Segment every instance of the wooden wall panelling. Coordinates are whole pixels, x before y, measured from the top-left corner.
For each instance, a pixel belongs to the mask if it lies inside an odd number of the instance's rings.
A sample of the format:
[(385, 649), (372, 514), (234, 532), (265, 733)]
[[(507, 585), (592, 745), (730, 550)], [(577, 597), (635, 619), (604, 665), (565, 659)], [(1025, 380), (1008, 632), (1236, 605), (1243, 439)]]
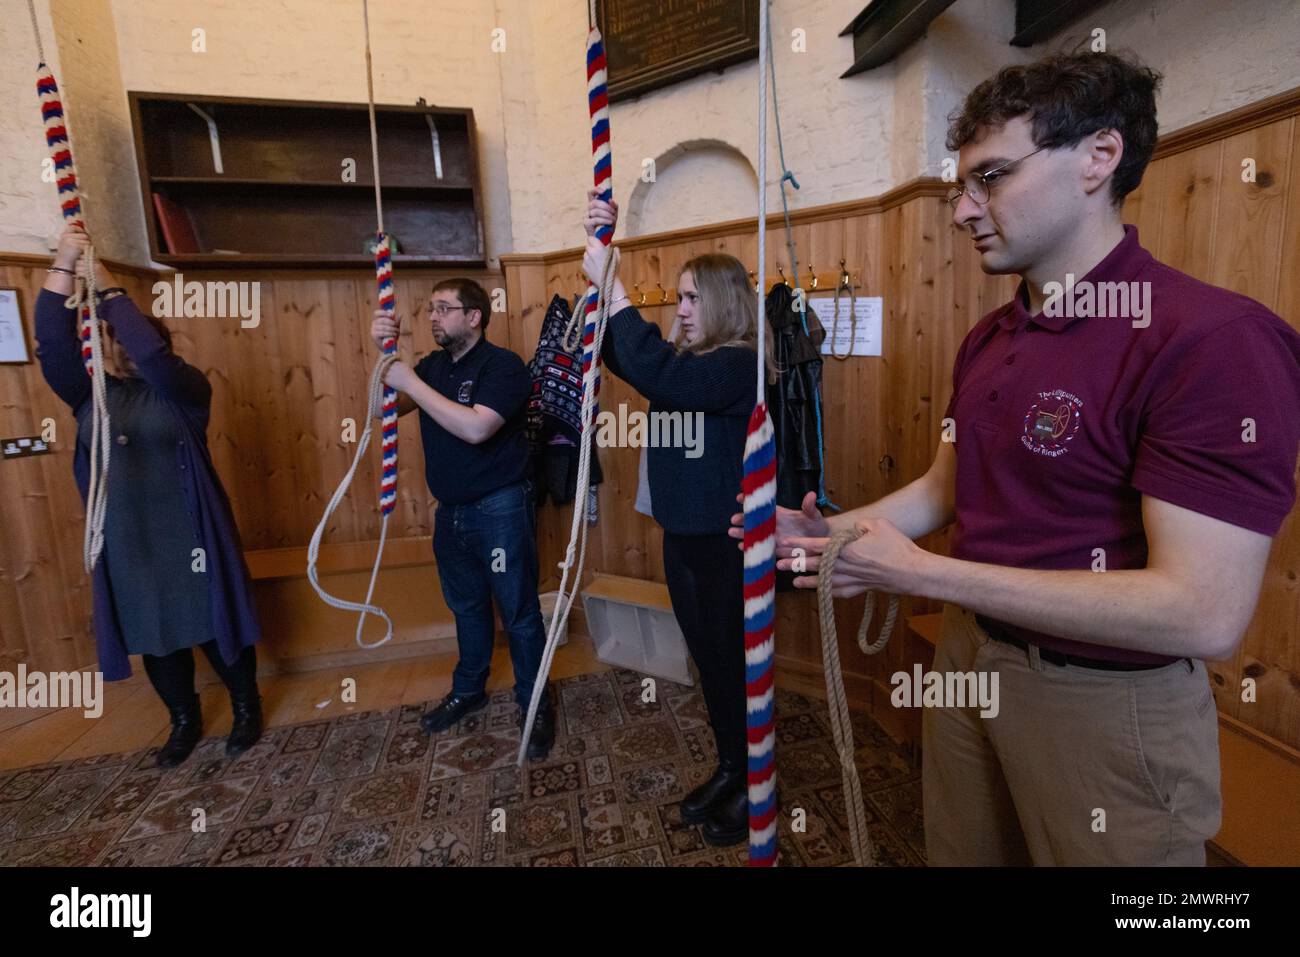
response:
[[(345, 417), (354, 420), (358, 438), (364, 427), (368, 403), (367, 385), (378, 354), (368, 336), (368, 318), (375, 306), (376, 292), (373, 280), (339, 279), (327, 283), (324, 320), (333, 330), (336, 405), (333, 419), (325, 424), (322, 436), (333, 457), (343, 462), (343, 469), (328, 481), (323, 492), (327, 497), (356, 456), (356, 443), (342, 443), (342, 421)], [(350, 532), (334, 541), (378, 540), (381, 521), (378, 498), (381, 475), (381, 422), (372, 425), (372, 441), (351, 489), (340, 509), (350, 521)], [(398, 498), (390, 520), (390, 535), (403, 536), (415, 519), (416, 496), (402, 493), (418, 489), (424, 484), (419, 441), (407, 427), (407, 442), (401, 442), (404, 422), (399, 422)], [(408, 300), (405, 306), (405, 324), (423, 323), (420, 303)], [(412, 421), (413, 412), (404, 418)]]
[[(1288, 197), (1296, 188), (1293, 167), (1297, 159), (1290, 153), (1297, 122), (1293, 117), (1237, 134), (1222, 142), (1222, 179), (1219, 185), (1214, 242), (1214, 267), (1207, 280), (1258, 300), (1271, 309), (1277, 309)], [(1286, 678), (1295, 674), (1295, 648), (1300, 635), (1300, 608), (1294, 587), (1263, 589), (1255, 615), (1242, 643), (1230, 661), (1215, 663), (1215, 676), (1224, 678), (1218, 697), (1225, 711), (1270, 735), (1285, 739), (1300, 727), (1300, 688)], [(1284, 529), (1275, 543), (1266, 576), (1281, 585), (1285, 568), (1296, 569), (1300, 547)], [(1241, 701), (1242, 678), (1252, 677), (1258, 685), (1256, 702)], [(1249, 157), (1256, 161), (1256, 182), (1242, 181), (1242, 160)], [(1300, 328), (1300, 317), (1293, 312), (1285, 318)], [(1294, 513), (1286, 525), (1295, 526)]]
[[(1256, 614), (1246, 645), (1269, 670), (1260, 679), (1259, 718), (1244, 716), (1264, 731), (1297, 747), (1300, 742), (1300, 673), (1300, 509), (1293, 510), (1276, 538)], [(1285, 222), (1282, 236), (1276, 312), (1294, 326), (1300, 326), (1300, 220), (1300, 123), (1293, 117)], [(1254, 661), (1247, 661), (1246, 669), (1251, 672)], [(1249, 706), (1242, 704), (1238, 716)], [(1300, 463), (1296, 475), (1300, 480)]]
[(1287, 185), (1287, 202), (1281, 246), (1281, 264), (1278, 273), (1277, 313), (1294, 325), (1300, 322), (1300, 282), (1295, 282), (1295, 277), (1300, 276), (1300, 187), (1293, 181), (1300, 173), (1300, 121), (1293, 121), (1289, 155), (1291, 162), (1291, 181)]
[[(7, 565), (19, 599), (16, 608), (26, 640), (25, 656), (30, 667), (72, 667), (70, 650), (76, 626), (69, 613), (66, 596), (60, 589), (65, 574), (60, 559), (60, 543), (41, 456), (4, 462), (4, 494), (0, 496), (0, 524), (4, 524)], [(28, 370), (38, 367), (32, 366), (0, 367), (0, 419), (7, 435), (36, 435), (32, 413), (33, 402)], [(47, 458), (59, 458), (71, 479), (75, 426), (59, 423), (59, 443)], [(21, 283), (25, 315), (31, 316), (32, 285)], [(43, 649), (33, 646), (38, 635), (47, 638)]]
[(1164, 180), (1168, 166), (1165, 162), (1156, 160), (1150, 163), (1145, 171), (1141, 187), (1126, 197), (1123, 212), (1124, 221), (1137, 227), (1140, 242), (1144, 247), (1153, 252), (1161, 248), (1161, 236), (1164, 217), (1164, 203), (1167, 193)]
[(1164, 168), (1161, 185), (1163, 192), (1162, 221), (1159, 246), (1146, 246), (1159, 260), (1198, 277), (1208, 277), (1214, 266), (1214, 226), (1221, 169), (1222, 143), (1215, 142), (1176, 154), (1161, 162)]
[[(222, 433), (229, 441), (227, 461), (220, 473), (224, 483), (231, 483), (243, 493), (233, 499), (240, 510), (239, 527), (250, 529), (256, 541), (266, 543), (274, 542), (274, 527), (280, 520), (268, 507), (269, 447), (275, 444), (268, 420), (279, 401), (270, 407), (263, 404), (259, 383), (272, 373), (273, 365), (266, 348), (268, 330), (274, 319), (273, 313), (254, 328), (243, 328), (238, 320), (231, 318), (209, 318), (182, 320), (188, 323), (201, 324), (208, 336), (215, 373), (208, 375), (215, 391), (222, 390), (213, 405), (222, 410)], [(270, 306), (267, 284), (256, 288), (263, 308)], [(227, 277), (208, 276), (202, 278), (218, 281)]]
[[(256, 538), (262, 548), (286, 547), (300, 540), (303, 518), (309, 510), (302, 497), (305, 480), (295, 453), (295, 438), (311, 398), (296, 386), (307, 381), (301, 370), (294, 365), (295, 355), (291, 332), (284, 322), (278, 283), (262, 286), (262, 321), (259, 330), (262, 334), (257, 346), (264, 350), (265, 368), (253, 385), (251, 400), (259, 410), (265, 432), (260, 438), (266, 470), (261, 480), (268, 525)], [(250, 530), (241, 525), (241, 533), (247, 545), (251, 540)]]
[[(339, 372), (332, 324), (327, 313), (327, 279), (294, 280), (287, 284), (286, 324), (303, 347), (299, 353), (311, 391), (310, 417), (305, 417), (300, 435), (299, 462), (309, 483), (302, 488), (304, 507), (296, 524), (295, 535), (300, 539), (321, 517), (335, 485), (348, 469), (351, 456), (337, 441), (342, 408), (339, 396)], [(337, 511), (323, 535), (326, 542), (356, 541), (354, 506), (351, 500)], [(372, 480), (371, 462), (362, 462), (356, 475), (354, 487), (359, 494)]]
[[(1238, 134), (1222, 142), (1222, 180), (1219, 188), (1213, 269), (1203, 277), (1212, 283), (1254, 298), (1271, 309), (1277, 309), (1278, 287), (1287, 201), (1293, 159), (1290, 153), (1295, 123), (1293, 118)], [(1256, 161), (1256, 182), (1243, 182), (1243, 161), (1247, 157)]]

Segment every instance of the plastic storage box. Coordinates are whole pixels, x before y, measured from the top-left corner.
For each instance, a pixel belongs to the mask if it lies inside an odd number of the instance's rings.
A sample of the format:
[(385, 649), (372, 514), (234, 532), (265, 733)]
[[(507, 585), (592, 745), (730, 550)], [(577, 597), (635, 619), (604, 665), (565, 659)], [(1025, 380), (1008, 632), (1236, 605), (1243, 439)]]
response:
[(588, 627), (598, 659), (603, 662), (687, 685), (695, 684), (691, 663), (682, 634), (673, 614), (666, 586), (660, 583), (613, 575), (598, 574), (582, 595)]

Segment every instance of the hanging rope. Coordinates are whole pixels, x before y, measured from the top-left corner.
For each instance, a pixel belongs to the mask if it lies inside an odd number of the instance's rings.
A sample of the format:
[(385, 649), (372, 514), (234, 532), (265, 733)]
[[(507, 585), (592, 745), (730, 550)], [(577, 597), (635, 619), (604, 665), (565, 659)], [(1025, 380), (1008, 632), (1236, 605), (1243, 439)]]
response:
[[(83, 548), (83, 565), (88, 574), (92, 572), (103, 550), (108, 490), (107, 474), (109, 465), (111, 425), (108, 410), (100, 322), (97, 312), (95, 253), (92, 245), (86, 245), (83, 268), (74, 278), (74, 291), (65, 304), (79, 313), (79, 333), (83, 362), (92, 381), (90, 463)], [(47, 143), (54, 169), (63, 218), (68, 225), (85, 229), (81, 201), (64, 112), (55, 78), (46, 63), (34, 1), (27, 0), (38, 56), (36, 88), (40, 102)]]
[(767, 95), (770, 18), (770, 0), (763, 0), (760, 24), (758, 183), (758, 315), (756, 404), (749, 422), (744, 453), (742, 482), (744, 523), (743, 547), (748, 760), (749, 866), (775, 866), (777, 857), (774, 701), (775, 532), (776, 463), (774, 433), (766, 404), (765, 321), (765, 294), (761, 277), (766, 276)]
[[(841, 774), (850, 829), (850, 840), (856, 866), (874, 866), (874, 856), (868, 830), (859, 774), (857, 769), (851, 720), (841, 667), (831, 581), (835, 566), (842, 548), (860, 537), (860, 531), (849, 529), (830, 536), (820, 560), (817, 591), (822, 640), (822, 654), (833, 737), (841, 765)], [(868, 656), (882, 651), (892, 634), (899, 611), (900, 599), (897, 594), (890, 594), (887, 613), (876, 642), (868, 643), (867, 638), (875, 607), (875, 592), (867, 591), (864, 614), (857, 636), (858, 647)]]
[[(767, 46), (772, 93), (773, 114), (775, 122), (779, 161), (782, 169), (780, 185), (786, 241), (794, 275), (799, 317), (804, 334), (811, 337), (807, 321), (807, 305), (806, 296), (798, 296), (798, 291), (802, 289), (797, 258), (797, 250), (790, 218), (786, 188), (787, 181), (796, 190), (801, 188), (793, 173), (786, 164), (781, 127), (778, 87), (772, 34), (769, 29)], [(825, 487), (826, 466), (821, 389), (812, 390), (817, 434), (818, 454), (818, 473), (817, 504), (838, 511), (842, 510), (827, 495)]]
[(92, 383), (92, 429), (86, 523), (83, 541), (83, 564), (87, 573), (91, 573), (103, 550), (108, 490), (107, 477), (111, 445), (111, 426), (108, 413), (106, 379), (103, 369), (103, 351), (95, 281), (95, 255), (93, 246), (87, 245), (84, 255), (86, 274), (77, 276), (73, 295), (66, 300), (67, 307), (77, 310), (83, 318), (83, 354)]
[[(615, 275), (612, 252), (606, 259), (599, 286), (590, 285), (585, 296), (583, 333), (583, 382), (579, 463), (570, 539), (564, 561), (560, 563), (561, 581), (520, 742), (516, 765), (522, 766), (560, 637), (564, 632), (571, 609), (580, 588), (586, 548), (588, 526), (584, 519), (589, 488), (592, 433), (591, 425), (596, 413), (600, 382), (600, 353), (610, 312), (609, 307)], [(589, 113), (591, 125), (594, 187), (605, 202), (612, 201), (612, 158), (610, 140), (606, 58), (602, 36), (596, 24), (594, 0), (589, 5), (590, 27), (586, 50)], [(612, 240), (613, 226), (597, 226), (595, 235), (607, 248)]]
[[(831, 355), (838, 360), (846, 360), (853, 352), (857, 333), (856, 294), (846, 269), (841, 275), (835, 291), (830, 346)], [(845, 354), (839, 354), (836, 350), (836, 343), (838, 339), (839, 319), (839, 306), (841, 294), (844, 290), (848, 290), (849, 300), (850, 326), (849, 349)]]
[[(397, 339), (391, 336), (382, 345), (382, 353), (373, 370), (369, 384), (366, 423), (350, 468), (336, 489), (312, 537), (308, 551), (308, 578), (320, 598), (334, 608), (360, 612), (355, 635), (356, 644), (363, 648), (379, 647), (392, 639), (393, 621), (383, 609), (371, 603), (384, 550), (390, 516), (396, 505), (398, 441), (397, 391), (384, 383), (384, 378), (397, 357)], [(326, 592), (318, 580), (317, 563), (321, 541), (332, 515), (347, 492), (369, 444), (373, 420), (381, 416), (381, 476), (380, 489), (381, 531), (365, 599), (360, 603), (338, 598)], [(378, 305), (389, 317), (394, 314), (395, 304), (390, 243), (384, 229), (374, 97), (372, 60), (368, 16), (368, 0), (363, 0), (363, 10), (369, 122), (375, 194), (377, 229), (374, 253)], [(386, 629), (384, 638), (367, 644), (362, 636), (367, 613), (384, 619)]]

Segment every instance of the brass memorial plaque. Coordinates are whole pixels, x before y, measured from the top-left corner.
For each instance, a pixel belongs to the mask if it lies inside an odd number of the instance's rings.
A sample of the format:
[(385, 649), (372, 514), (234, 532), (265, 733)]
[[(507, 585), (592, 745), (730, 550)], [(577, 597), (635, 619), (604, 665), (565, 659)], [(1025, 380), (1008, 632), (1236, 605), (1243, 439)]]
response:
[(610, 102), (634, 97), (709, 70), (716, 70), (758, 56), (759, 0), (598, 0), (598, 21), (605, 41), (608, 63)]

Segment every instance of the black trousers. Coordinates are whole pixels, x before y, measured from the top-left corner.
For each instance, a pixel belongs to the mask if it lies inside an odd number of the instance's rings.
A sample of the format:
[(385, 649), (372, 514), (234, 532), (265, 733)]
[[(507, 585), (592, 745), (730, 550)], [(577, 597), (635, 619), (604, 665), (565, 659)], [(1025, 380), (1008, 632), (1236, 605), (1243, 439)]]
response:
[[(162, 700), (170, 708), (187, 707), (193, 703), (195, 694), (195, 664), (192, 649), (186, 648), (164, 656), (142, 655), (144, 666), (151, 683)], [(257, 694), (255, 650), (253, 646), (246, 646), (234, 665), (226, 665), (214, 639), (199, 646), (233, 697), (251, 697)]]
[(675, 615), (700, 676), (701, 684), (720, 759), (741, 768), (746, 766), (747, 754), (743, 590), (743, 556), (735, 541), (727, 535), (685, 536), (665, 532), (663, 548), (665, 575)]

